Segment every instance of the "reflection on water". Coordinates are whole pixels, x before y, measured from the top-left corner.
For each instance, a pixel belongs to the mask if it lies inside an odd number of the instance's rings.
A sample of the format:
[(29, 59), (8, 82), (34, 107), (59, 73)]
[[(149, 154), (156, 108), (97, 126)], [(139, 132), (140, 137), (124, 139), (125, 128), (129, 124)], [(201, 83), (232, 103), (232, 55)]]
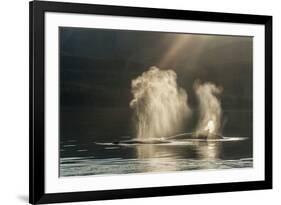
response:
[(219, 169), (244, 168), (253, 166), (251, 140), (231, 140), (211, 141), (173, 140), (168, 143), (140, 144), (141, 143), (129, 144), (102, 143), (98, 144), (94, 142), (90, 143), (82, 143), (65, 141), (61, 143), (60, 157), (60, 176), (79, 176), (86, 175), (109, 174), (144, 173), (145, 172), (163, 172), (206, 169)]
[(143, 146), (136, 146), (137, 158), (141, 161), (146, 162), (146, 166), (143, 167), (143, 172), (148, 172), (159, 171), (157, 172), (166, 171), (174, 171), (178, 170), (178, 162), (175, 158), (175, 154), (173, 153), (173, 149), (167, 149), (165, 152), (165, 146), (145, 145), (141, 145)]
[(211, 142), (205, 141), (207, 142), (198, 142), (196, 146), (197, 146), (197, 150), (198, 156), (200, 159), (211, 160), (213, 160), (219, 158), (220, 154), (221, 144), (221, 142)]

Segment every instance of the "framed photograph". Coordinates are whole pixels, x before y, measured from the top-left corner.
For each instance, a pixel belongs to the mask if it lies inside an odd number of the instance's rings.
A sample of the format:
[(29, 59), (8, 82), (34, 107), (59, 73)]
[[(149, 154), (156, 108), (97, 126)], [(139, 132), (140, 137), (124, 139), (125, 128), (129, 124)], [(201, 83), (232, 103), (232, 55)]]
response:
[(32, 1), (30, 5), (30, 203), (35, 204), (129, 198), (266, 189), (272, 188), (272, 17), (270, 16), (129, 7), (68, 3)]

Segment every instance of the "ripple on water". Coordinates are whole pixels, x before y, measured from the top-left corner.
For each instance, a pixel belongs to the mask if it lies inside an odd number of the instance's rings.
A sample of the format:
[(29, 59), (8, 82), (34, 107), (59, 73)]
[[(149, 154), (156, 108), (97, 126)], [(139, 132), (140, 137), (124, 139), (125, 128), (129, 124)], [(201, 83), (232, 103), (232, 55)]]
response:
[(139, 160), (141, 159), (124, 159), (120, 158), (100, 159), (92, 159), (74, 158), (69, 159), (62, 159), (60, 167), (60, 172), (61, 176), (80, 176), (89, 175), (112, 174), (125, 174), (130, 173), (153, 172), (160, 172), (179, 171), (196, 170), (205, 169), (209, 170), (216, 169), (246, 168), (250, 168), (253, 167), (253, 162), (252, 158), (245, 158), (234, 160), (209, 160), (187, 159), (178, 159), (162, 158), (160, 159), (156, 158)]

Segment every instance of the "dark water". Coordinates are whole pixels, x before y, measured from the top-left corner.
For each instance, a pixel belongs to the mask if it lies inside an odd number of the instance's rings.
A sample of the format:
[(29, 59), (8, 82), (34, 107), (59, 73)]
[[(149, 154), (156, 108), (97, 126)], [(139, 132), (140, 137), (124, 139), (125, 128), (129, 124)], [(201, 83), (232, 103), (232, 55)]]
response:
[[(106, 121), (93, 121), (83, 116), (93, 115), (96, 119), (98, 112), (89, 113), (88, 109), (84, 113), (80, 111), (66, 110), (63, 114), (63, 124), (61, 124), (60, 153), (60, 176), (76, 176), (91, 175), (114, 174), (140, 173), (145, 172), (163, 172), (206, 169), (221, 169), (244, 168), (252, 167), (253, 163), (252, 144), (253, 140), (252, 135), (252, 112), (236, 111), (232, 111), (224, 112), (224, 117), (227, 121), (224, 126), (223, 133), (223, 139), (213, 141), (209, 140), (190, 140), (187, 135), (169, 139), (163, 142), (151, 142), (151, 144), (133, 143), (124, 143), (114, 144), (113, 142), (132, 140), (131, 134), (121, 135), (117, 130), (128, 130), (128, 128), (124, 127), (125, 123), (112, 117)], [(101, 123), (108, 126), (108, 129), (101, 129)]]
[[(251, 140), (247, 138), (234, 137), (228, 137), (221, 140), (210, 141), (200, 140), (195, 140), (173, 139), (166, 143), (142, 144), (138, 143), (132, 144), (114, 144), (107, 142), (78, 143), (75, 139), (61, 142), (60, 176), (75, 176), (105, 174), (119, 174), (149, 172), (162, 172), (190, 170), (209, 169), (220, 169), (241, 168), (252, 167), (253, 163), (252, 156)], [(129, 137), (123, 137), (125, 141)]]

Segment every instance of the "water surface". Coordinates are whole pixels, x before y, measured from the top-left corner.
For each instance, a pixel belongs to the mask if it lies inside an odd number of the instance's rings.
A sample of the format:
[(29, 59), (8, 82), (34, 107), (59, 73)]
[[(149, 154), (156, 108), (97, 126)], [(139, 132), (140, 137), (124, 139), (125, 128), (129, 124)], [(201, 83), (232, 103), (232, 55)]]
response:
[[(165, 172), (206, 169), (208, 170), (217, 169), (246, 168), (253, 166), (251, 140), (247, 138), (232, 137), (221, 140), (208, 141), (204, 140), (195, 140), (173, 139), (166, 143), (142, 144), (138, 143), (130, 144), (123, 143), (117, 144), (110, 142), (101, 142), (81, 143), (75, 140), (61, 141), (60, 176), (81, 176), (90, 175), (113, 174), (144, 173), (142, 172)], [(128, 137), (123, 137), (124, 140), (131, 139)]]

